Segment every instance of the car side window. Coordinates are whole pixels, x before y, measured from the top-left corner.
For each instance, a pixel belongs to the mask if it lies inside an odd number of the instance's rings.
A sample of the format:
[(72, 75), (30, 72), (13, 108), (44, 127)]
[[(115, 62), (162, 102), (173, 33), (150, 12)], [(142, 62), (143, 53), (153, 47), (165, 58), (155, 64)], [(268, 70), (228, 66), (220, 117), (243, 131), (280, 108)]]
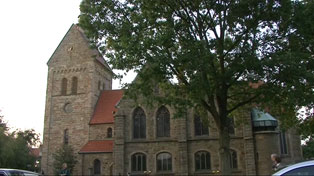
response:
[(13, 176), (24, 176), (24, 174), (23, 173), (19, 171), (13, 171), (15, 170), (11, 171), (10, 170), (10, 175)]
[(6, 176), (4, 172), (0, 172), (0, 176)]
[(297, 168), (287, 172), (282, 175), (286, 176), (303, 176), (310, 175), (314, 175), (314, 166), (307, 166), (305, 167)]

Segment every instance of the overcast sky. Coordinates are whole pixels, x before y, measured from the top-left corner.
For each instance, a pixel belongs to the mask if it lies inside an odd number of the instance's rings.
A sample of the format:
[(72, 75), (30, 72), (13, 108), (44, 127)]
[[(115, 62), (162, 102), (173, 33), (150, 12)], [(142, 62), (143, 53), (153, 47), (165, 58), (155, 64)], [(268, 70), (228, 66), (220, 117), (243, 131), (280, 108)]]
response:
[[(9, 126), (15, 128), (19, 128), (23, 130), (32, 128), (42, 135), (46, 94), (47, 76), (48, 67), (46, 63), (71, 25), (78, 22), (79, 8), (80, 0), (4, 0), (0, 2), (0, 86), (0, 115), (3, 115), (5, 120), (9, 122)], [(114, 84), (114, 88), (118, 88), (117, 80)]]

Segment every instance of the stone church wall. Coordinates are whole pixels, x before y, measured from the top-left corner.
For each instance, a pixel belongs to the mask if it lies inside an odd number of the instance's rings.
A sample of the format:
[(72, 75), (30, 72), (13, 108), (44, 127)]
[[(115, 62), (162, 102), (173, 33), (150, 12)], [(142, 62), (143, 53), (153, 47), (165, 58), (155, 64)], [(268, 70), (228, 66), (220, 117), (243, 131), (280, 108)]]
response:
[[(115, 125), (111, 124), (98, 124), (96, 125), (90, 125), (89, 135), (89, 137), (90, 135), (89, 140), (101, 140), (112, 139), (113, 141), (114, 135), (114, 131), (113, 126)], [(108, 138), (107, 130), (108, 128), (112, 128), (112, 138)]]
[(82, 174), (79, 175), (83, 175), (90, 176), (94, 175), (94, 161), (99, 159), (101, 168), (100, 169), (101, 174), (99, 175), (112, 175), (113, 162), (112, 153), (91, 153), (87, 154), (81, 154), (82, 162)]

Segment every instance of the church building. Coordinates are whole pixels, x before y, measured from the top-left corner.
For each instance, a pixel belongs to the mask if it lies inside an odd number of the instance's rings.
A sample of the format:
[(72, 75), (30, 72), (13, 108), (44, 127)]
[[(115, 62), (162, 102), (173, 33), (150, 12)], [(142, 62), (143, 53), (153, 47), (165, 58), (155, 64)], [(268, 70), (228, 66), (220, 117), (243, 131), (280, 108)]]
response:
[[(75, 155), (78, 161), (73, 171), (73, 175), (207, 175), (220, 174), (218, 131), (213, 121), (209, 121), (209, 125), (204, 125), (193, 109), (188, 110), (186, 117), (174, 118), (175, 109), (169, 105), (149, 106), (136, 102), (124, 96), (124, 90), (112, 90), (112, 80), (114, 74), (97, 49), (91, 48), (89, 41), (80, 28), (74, 24), (70, 28), (48, 61), (48, 71), (44, 127), (44, 134), (41, 165), (44, 174), (54, 175), (53, 161), (53, 154), (63, 145), (69, 145), (73, 147)], [(293, 130), (281, 131), (279, 123), (274, 117), (260, 109), (254, 108), (243, 111), (241, 119), (245, 119), (247, 123), (242, 123), (230, 129), (231, 143), (231, 159), (232, 175), (268, 175), (272, 172), (270, 156), (274, 152), (280, 155), (284, 163), (293, 163), (302, 160), (302, 155), (299, 135)]]

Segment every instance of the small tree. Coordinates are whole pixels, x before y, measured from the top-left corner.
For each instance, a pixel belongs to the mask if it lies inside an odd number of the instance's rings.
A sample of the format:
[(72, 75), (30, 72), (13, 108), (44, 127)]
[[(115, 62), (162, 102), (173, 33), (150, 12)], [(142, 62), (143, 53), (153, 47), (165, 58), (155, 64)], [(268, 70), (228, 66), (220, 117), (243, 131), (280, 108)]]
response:
[(57, 176), (62, 168), (62, 164), (65, 163), (66, 163), (68, 168), (70, 171), (71, 174), (72, 172), (74, 167), (77, 162), (76, 156), (74, 154), (73, 148), (69, 145), (63, 145), (62, 147), (57, 150), (55, 154), (53, 154), (54, 161), (53, 165), (54, 167), (55, 173)]

